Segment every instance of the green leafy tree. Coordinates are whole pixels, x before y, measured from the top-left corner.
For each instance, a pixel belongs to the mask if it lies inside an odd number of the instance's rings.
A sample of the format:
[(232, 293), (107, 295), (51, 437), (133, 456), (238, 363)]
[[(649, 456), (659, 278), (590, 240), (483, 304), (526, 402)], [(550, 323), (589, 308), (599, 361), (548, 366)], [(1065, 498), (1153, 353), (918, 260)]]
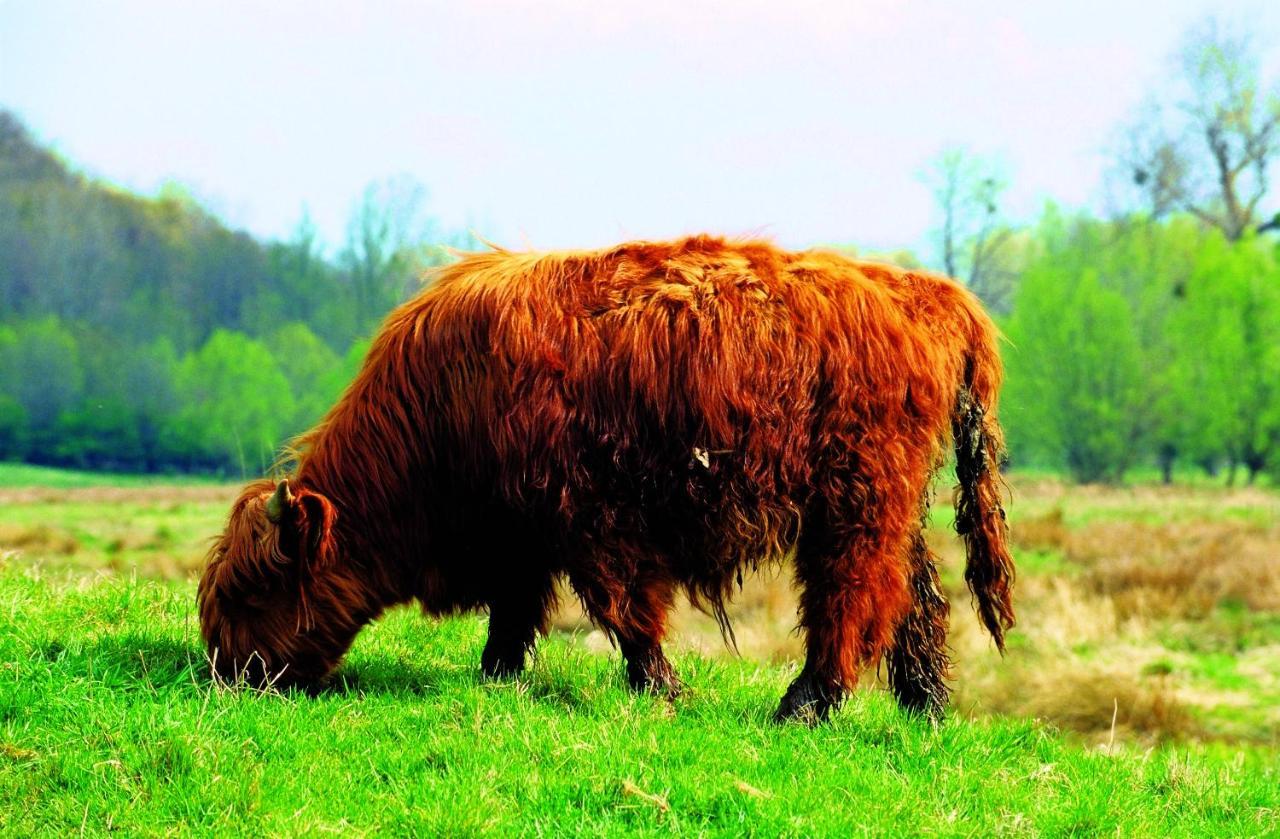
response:
[(1184, 453), (1182, 423), (1186, 393), (1177, 386), (1173, 376), (1181, 364), (1184, 348), (1170, 328), (1170, 320), (1180, 305), (1206, 231), (1192, 218), (1184, 215), (1157, 222), (1142, 218), (1113, 222), (1092, 221), (1085, 223), (1092, 231), (1079, 254), (1080, 266), (1091, 265), (1097, 268), (1102, 286), (1119, 292), (1128, 304), (1139, 349), (1143, 408), (1137, 418), (1141, 437), (1154, 456), (1167, 483), (1172, 481), (1174, 465)]
[(108, 335), (86, 333), (80, 340), (86, 374), (86, 397), (75, 411), (63, 416), (55, 455), (60, 461), (83, 467), (154, 471), (165, 465), (169, 458), (162, 446), (161, 430), (178, 403), (175, 387), (178, 361), (172, 343), (164, 337), (143, 345), (122, 344)]
[(0, 325), (0, 460), (15, 460), (21, 458), (27, 452), (28, 421), (25, 409), (16, 394), (16, 384), (10, 371), (11, 361), (16, 355), (18, 338), (13, 328)]
[(133, 347), (121, 371), (120, 380), (134, 410), (145, 459), (144, 468), (153, 471), (171, 462), (173, 454), (164, 449), (163, 429), (169, 424), (179, 405), (178, 391), (179, 359), (174, 345), (168, 338), (160, 337), (146, 344)]
[(346, 388), (354, 379), (363, 365), (372, 341), (368, 339), (354, 343), (339, 363), (321, 380), (320, 389), (331, 396), (330, 402), (336, 402)]
[[(84, 373), (75, 337), (58, 318), (50, 316), (31, 321), (19, 322), (0, 343), (0, 393), (5, 394), (20, 408), (26, 424), (25, 435), (36, 452), (50, 449), (56, 437), (58, 424), (62, 415), (78, 406), (84, 391)], [(11, 404), (7, 411), (12, 419), (17, 413)]]
[(269, 350), (260, 343), (242, 334), (218, 329), (200, 349), (184, 358), (179, 366), (177, 392), (182, 407), (170, 421), (167, 443), (178, 451), (190, 454), (188, 464), (195, 466), (219, 466), (232, 463), (242, 474), (261, 471), (271, 464), (277, 446), (289, 433), (296, 408), (288, 380)]
[(1024, 274), (1013, 311), (1006, 328), (1012, 346), (1006, 354), (1009, 370), (1004, 415), (1009, 426), (1011, 447), (1015, 460), (1062, 465), (1080, 482), (1117, 482), (1142, 454), (1148, 425), (1143, 412), (1147, 404), (1140, 336), (1130, 302), (1120, 290), (1106, 286), (1097, 268), (1087, 266), (1086, 254), (1094, 249), (1095, 228), (1070, 224), (1051, 212), (1041, 227), (1046, 247)]
[(27, 452), (28, 423), (25, 411), (20, 403), (10, 395), (0, 392), (0, 461), (21, 459)]
[(1186, 447), (1203, 461), (1225, 456), (1229, 467), (1229, 481), (1233, 481), (1237, 467), (1245, 467), (1249, 483), (1280, 458), (1280, 271), (1272, 248), (1250, 236), (1231, 245), (1219, 234), (1207, 239), (1186, 289), (1186, 300), (1175, 320), (1176, 335), (1185, 351), (1176, 375), (1179, 389), (1184, 393)]
[(290, 433), (298, 433), (314, 425), (333, 403), (336, 393), (332, 387), (332, 373), (341, 366), (338, 356), (303, 323), (292, 323), (280, 328), (263, 342), (272, 353), (289, 383), (295, 398), (295, 411), (289, 422)]
[(84, 469), (136, 470), (144, 468), (146, 460), (137, 414), (128, 403), (120, 400), (87, 400), (78, 410), (67, 412), (60, 416), (52, 439), (47, 449), (51, 462)]

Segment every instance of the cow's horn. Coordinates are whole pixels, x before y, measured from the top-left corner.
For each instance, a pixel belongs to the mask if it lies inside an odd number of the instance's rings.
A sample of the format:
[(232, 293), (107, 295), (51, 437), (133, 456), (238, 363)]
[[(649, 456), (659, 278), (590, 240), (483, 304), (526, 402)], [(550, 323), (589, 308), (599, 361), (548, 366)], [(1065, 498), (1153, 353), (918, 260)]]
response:
[(275, 491), (266, 504), (266, 515), (270, 521), (277, 524), (281, 522), (287, 507), (292, 504), (294, 497), (289, 487), (287, 479), (281, 479)]

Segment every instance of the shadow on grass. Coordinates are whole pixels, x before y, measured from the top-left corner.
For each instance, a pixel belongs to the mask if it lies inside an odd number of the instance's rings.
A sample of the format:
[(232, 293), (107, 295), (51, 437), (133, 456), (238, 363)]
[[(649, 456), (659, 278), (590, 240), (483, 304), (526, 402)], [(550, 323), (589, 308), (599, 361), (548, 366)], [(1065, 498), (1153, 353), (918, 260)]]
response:
[(319, 695), (377, 694), (426, 696), (439, 694), (442, 680), (436, 671), (394, 657), (365, 654), (355, 661), (344, 662), (335, 673), (312, 693)]
[(598, 686), (584, 684), (555, 674), (534, 671), (523, 674), (520, 679), (524, 684), (528, 696), (535, 701), (564, 711), (579, 712), (593, 710), (604, 703), (600, 696), (601, 691)]
[[(416, 696), (437, 697), (473, 689), (477, 682), (497, 690), (516, 690), (543, 707), (565, 713), (612, 716), (625, 704), (634, 713), (679, 717), (714, 725), (729, 724), (768, 729), (777, 697), (762, 685), (757, 689), (738, 686), (728, 689), (711, 667), (690, 667), (683, 694), (677, 699), (634, 693), (627, 685), (619, 657), (575, 649), (534, 658), (525, 672), (513, 679), (483, 680), (477, 667), (462, 674), (456, 667), (423, 665), (406, 656), (361, 650), (320, 685), (306, 689), (287, 689), (285, 695), (300, 697)], [(176, 637), (130, 629), (93, 638), (68, 641), (48, 638), (35, 647), (36, 656), (65, 678), (81, 679), (121, 691), (143, 693), (162, 691), (204, 693), (214, 684), (203, 647)]]
[(49, 663), (64, 675), (102, 683), (118, 689), (139, 689), (152, 690), (158, 687), (170, 687), (183, 683), (193, 686), (209, 680), (207, 663), (201, 649), (170, 637), (155, 636), (131, 631), (96, 638), (86, 641), (79, 639), (66, 643), (52, 638), (37, 647), (39, 657)]
[[(214, 683), (203, 647), (187, 643), (172, 637), (158, 636), (136, 631), (128, 631), (85, 640), (64, 641), (49, 639), (36, 646), (36, 655), (64, 676), (96, 682), (118, 690), (153, 691), (157, 689), (187, 689), (204, 692)], [(441, 680), (436, 672), (392, 657), (364, 654), (354, 661), (345, 663), (331, 676), (319, 685), (303, 689), (290, 689), (284, 692), (315, 696), (354, 694), (404, 694), (423, 695), (438, 694)]]

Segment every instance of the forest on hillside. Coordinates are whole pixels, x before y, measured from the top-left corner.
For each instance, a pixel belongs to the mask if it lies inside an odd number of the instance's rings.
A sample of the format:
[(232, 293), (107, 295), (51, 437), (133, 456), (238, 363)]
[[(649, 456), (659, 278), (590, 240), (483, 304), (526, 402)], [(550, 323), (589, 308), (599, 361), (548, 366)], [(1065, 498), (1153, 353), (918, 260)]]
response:
[(260, 471), (282, 441), (315, 422), (355, 372), (369, 336), (386, 311), (417, 288), (423, 270), (448, 258), (446, 246), (468, 246), (465, 237), (435, 235), (421, 212), (422, 188), (400, 179), (371, 185), (353, 209), (344, 248), (333, 259), (323, 254), (315, 229), (304, 216), (291, 240), (267, 243), (230, 229), (176, 185), (153, 197), (142, 197), (79, 174), (38, 143), (12, 113), (0, 112), (0, 458), (97, 469), (247, 473)]
[[(1113, 170), (1116, 210), (1104, 216), (1048, 205), (1033, 224), (1011, 225), (1000, 210), (1008, 178), (997, 158), (962, 148), (944, 149), (923, 173), (938, 207), (937, 254), (926, 266), (962, 279), (984, 300), (1009, 338), (1005, 351), (1008, 379), (1002, 410), (1013, 466), (1059, 470), (1080, 481), (1119, 482), (1134, 468), (1159, 468), (1167, 479), (1197, 469), (1226, 481), (1280, 478), (1280, 219), (1267, 174), (1280, 157), (1280, 86), (1262, 76), (1249, 43), (1210, 28), (1187, 40), (1180, 83), (1121, 130)], [(327, 254), (305, 215), (288, 241), (264, 242), (229, 228), (177, 185), (145, 198), (86, 176), (36, 142), (17, 116), (0, 110), (0, 459), (97, 469), (255, 474), (270, 464), (283, 441), (313, 425), (354, 374), (380, 317), (419, 287), (424, 269), (450, 259), (448, 246), (474, 246), (467, 237), (444, 233), (423, 213), (423, 188), (404, 179), (373, 183), (353, 205), (345, 243)], [(909, 252), (887, 257), (913, 268), (925, 262)]]

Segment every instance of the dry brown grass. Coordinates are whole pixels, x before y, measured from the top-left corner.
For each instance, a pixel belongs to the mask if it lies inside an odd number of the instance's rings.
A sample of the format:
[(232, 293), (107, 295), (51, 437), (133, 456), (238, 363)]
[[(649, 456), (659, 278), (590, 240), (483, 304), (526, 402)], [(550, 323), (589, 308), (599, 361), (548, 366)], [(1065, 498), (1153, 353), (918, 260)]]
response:
[(80, 547), (77, 539), (72, 535), (56, 527), (45, 524), (27, 525), (0, 524), (0, 550), (8, 550), (17, 553), (39, 553), (66, 557), (75, 554)]
[(1015, 550), (1052, 551), (1062, 551), (1071, 535), (1065, 524), (1063, 508), (1057, 505), (1044, 513), (1018, 521), (1016, 528), (1011, 531), (1011, 540)]
[(1074, 579), (1056, 574), (1024, 578), (1019, 589), (1019, 628), (1005, 658), (997, 656), (988, 638), (970, 616), (957, 609), (953, 617), (951, 642), (957, 665), (955, 704), (962, 714), (973, 716), (992, 714), (1041, 718), (1100, 742), (1109, 741), (1113, 733), (1119, 742), (1207, 736), (1167, 668), (1150, 666), (1167, 658), (1167, 652), (1152, 639), (1153, 624), (1122, 613), (1109, 597), (1092, 592)]
[(1196, 521), (1154, 525), (1141, 522), (1105, 522), (1070, 535), (1065, 548), (1066, 559), (1084, 568), (1084, 583), (1093, 590), (1112, 598), (1123, 613), (1165, 616), (1201, 616), (1225, 601), (1238, 602), (1255, 611), (1280, 611), (1280, 526), (1267, 527), (1243, 521)]
[[(747, 577), (741, 590), (729, 606), (738, 654), (745, 658), (775, 662), (797, 661), (803, 654), (803, 645), (796, 631), (796, 597), (788, 577), (778, 569), (770, 569)], [(708, 656), (733, 655), (733, 651), (725, 642), (714, 619), (689, 605), (682, 597), (671, 615), (670, 645), (677, 649), (691, 649)], [(608, 648), (608, 642), (592, 625), (566, 583), (560, 586), (561, 607), (553, 619), (553, 630), (581, 634), (586, 637), (588, 646), (598, 649)]]
[(176, 485), (172, 486), (54, 488), (42, 487), (0, 488), (0, 551), (13, 551), (14, 561), (43, 566), (47, 571), (62, 574), (121, 574), (178, 580), (199, 572), (210, 538), (220, 530), (238, 488), (232, 486)]
[(1136, 675), (1123, 664), (1100, 665), (1075, 662), (1066, 667), (1040, 668), (1025, 675), (1016, 688), (988, 696), (983, 712), (1044, 719), (1100, 742), (1111, 742), (1113, 733), (1117, 741), (1182, 739), (1189, 736), (1204, 737), (1207, 732), (1196, 720), (1188, 705), (1179, 698), (1171, 677), (1164, 675)]
[(13, 487), (0, 487), (0, 506), (15, 505), (100, 504), (104, 505), (124, 504), (162, 507), (187, 504), (220, 504), (229, 507), (238, 490), (238, 486), (214, 484), (166, 484), (158, 485), (127, 487), (102, 486), (98, 487), (56, 488), (35, 486)]
[(1032, 478), (1016, 475), (1011, 480), (1011, 511), (1017, 524), (1057, 508), (1063, 510), (1069, 521), (1083, 517), (1098, 519), (1162, 521), (1203, 519), (1216, 521), (1227, 512), (1249, 511), (1280, 524), (1280, 494), (1275, 489), (1258, 486), (1229, 488), (1205, 484), (1198, 485), (1143, 483), (1126, 486), (1076, 485), (1059, 479), (1039, 477)]

